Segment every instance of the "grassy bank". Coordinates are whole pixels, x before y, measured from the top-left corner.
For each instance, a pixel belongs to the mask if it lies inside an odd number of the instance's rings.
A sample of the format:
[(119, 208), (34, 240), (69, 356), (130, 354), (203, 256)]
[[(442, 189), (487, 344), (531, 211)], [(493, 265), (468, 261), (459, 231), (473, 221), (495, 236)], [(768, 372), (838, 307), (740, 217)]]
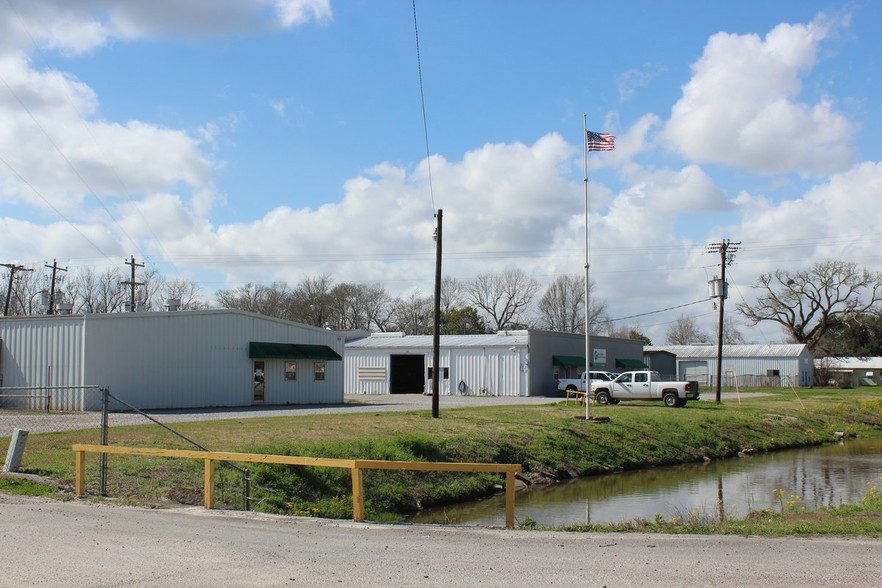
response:
[[(772, 390), (765, 396), (718, 404), (692, 401), (685, 409), (669, 409), (656, 402), (592, 408), (592, 415), (610, 417), (607, 423), (586, 423), (583, 409), (572, 402), (537, 406), (510, 406), (451, 409), (442, 409), (440, 419), (432, 419), (429, 410), (405, 413), (393, 412), (257, 418), (179, 424), (174, 427), (212, 450), (351, 458), (522, 463), (527, 479), (541, 480), (576, 477), (622, 470), (729, 457), (745, 450), (760, 452), (836, 441), (838, 431), (852, 437), (882, 434), (882, 392), (869, 388), (846, 391), (827, 389), (790, 391)], [(351, 516), (351, 491), (348, 471), (252, 465), (257, 510), (347, 518)], [(371, 520), (392, 520), (423, 507), (487, 495), (501, 480), (497, 476), (368, 471), (365, 476), (366, 514)], [(170, 499), (198, 502), (202, 464), (192, 461), (109, 456), (107, 488), (109, 495), (145, 504)], [(30, 435), (21, 470), (71, 484), (73, 477), (72, 443), (95, 443), (95, 431)], [(158, 426), (113, 427), (110, 438), (112, 444), (185, 449), (186, 443)], [(238, 474), (230, 470), (221, 478), (223, 501), (237, 507)], [(676, 521), (642, 522), (643, 530), (670, 530)], [(88, 470), (90, 492), (97, 489), (97, 459), (92, 457)], [(731, 527), (716, 532), (743, 532)]]

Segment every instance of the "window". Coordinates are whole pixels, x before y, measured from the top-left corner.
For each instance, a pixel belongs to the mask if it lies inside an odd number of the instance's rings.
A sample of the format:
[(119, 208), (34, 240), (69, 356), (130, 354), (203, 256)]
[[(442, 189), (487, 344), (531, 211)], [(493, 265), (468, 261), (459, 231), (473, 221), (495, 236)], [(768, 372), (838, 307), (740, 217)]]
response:
[(637, 382), (647, 382), (648, 378), (647, 374), (642, 372), (639, 372), (634, 374), (634, 381)]
[(325, 380), (326, 362), (322, 361), (314, 361), (314, 379), (317, 381), (321, 381)]
[(285, 361), (285, 381), (292, 381), (296, 380), (296, 362), (290, 361)]
[[(449, 379), (449, 368), (447, 367), (442, 367), (441, 379)], [(428, 367), (428, 379), (432, 380), (433, 376), (433, 369), (432, 367)]]

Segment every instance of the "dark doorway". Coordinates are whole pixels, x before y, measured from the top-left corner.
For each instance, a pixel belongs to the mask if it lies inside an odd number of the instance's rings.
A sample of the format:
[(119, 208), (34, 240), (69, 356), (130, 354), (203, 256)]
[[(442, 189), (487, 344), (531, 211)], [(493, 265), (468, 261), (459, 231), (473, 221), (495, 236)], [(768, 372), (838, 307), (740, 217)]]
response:
[(421, 394), (425, 392), (426, 381), (425, 368), (425, 357), (422, 355), (390, 355), (390, 394)]
[(265, 388), (265, 363), (261, 360), (255, 360), (253, 363), (253, 389), (254, 393), (253, 402), (255, 404), (261, 404), (264, 402)]

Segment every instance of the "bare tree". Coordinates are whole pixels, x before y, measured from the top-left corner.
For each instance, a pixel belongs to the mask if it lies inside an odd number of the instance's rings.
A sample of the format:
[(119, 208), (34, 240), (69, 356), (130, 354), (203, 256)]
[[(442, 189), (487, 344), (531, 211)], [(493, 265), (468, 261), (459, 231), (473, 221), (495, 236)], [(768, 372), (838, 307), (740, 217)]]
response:
[(528, 308), (539, 287), (538, 282), (521, 270), (508, 270), (500, 274), (492, 273), (483, 273), (465, 285), (465, 290), (471, 302), (487, 314), (496, 330), (502, 330), (510, 327), (518, 323)]
[(695, 318), (687, 315), (680, 315), (677, 319), (669, 328), (666, 333), (666, 343), (674, 345), (686, 345), (698, 343), (707, 343), (711, 341), (710, 336), (698, 328)]
[(418, 290), (407, 298), (398, 300), (394, 316), (396, 329), (410, 335), (422, 335), (431, 334), (433, 323), (433, 298), (429, 296), (422, 296)]
[(465, 303), (466, 297), (465, 284), (461, 281), (453, 277), (447, 276), (442, 278), (441, 285), (441, 296), (440, 305), (441, 311), (444, 315), (455, 309), (461, 308)]
[[(48, 298), (48, 291), (45, 286), (46, 278), (43, 272), (43, 268), (36, 268), (35, 271), (17, 271), (14, 277), (9, 303), (9, 316), (26, 316), (40, 314), (46, 312), (46, 302)], [(9, 272), (5, 272), (3, 283), (3, 295), (5, 296), (8, 286)]]
[(101, 313), (122, 312), (125, 304), (129, 298), (127, 288), (121, 283), (126, 279), (119, 267), (107, 267), (101, 270), (97, 270), (88, 267), (79, 270), (69, 279), (66, 285), (66, 291), (76, 313)]
[(291, 304), (292, 292), (285, 282), (276, 282), (268, 286), (248, 283), (234, 290), (221, 290), (216, 293), (216, 298), (221, 308), (232, 308), (252, 312), (293, 321)]
[(171, 299), (180, 300), (181, 304), (181, 310), (200, 310), (209, 308), (209, 306), (202, 298), (201, 288), (197, 282), (181, 277), (168, 280), (164, 280), (160, 290), (165, 300)]
[(333, 278), (328, 273), (312, 277), (307, 277), (300, 282), (294, 290), (292, 303), (294, 308), (294, 320), (315, 326), (324, 327), (331, 317), (331, 299), (330, 295), (333, 284)]
[(855, 263), (838, 260), (817, 262), (810, 269), (794, 272), (780, 270), (760, 275), (754, 287), (764, 291), (753, 304), (739, 303), (736, 308), (754, 325), (762, 321), (772, 321), (781, 325), (793, 341), (805, 344), (813, 351), (834, 321), (867, 311), (882, 299), (882, 274), (857, 267)]
[[(549, 285), (538, 304), (539, 317), (543, 327), (553, 331), (575, 333), (584, 333), (585, 329), (585, 293), (584, 278), (568, 275), (562, 275)], [(598, 334), (608, 319), (606, 303), (591, 295), (594, 289), (594, 285), (590, 280), (588, 285), (589, 301), (589, 308), (588, 319), (590, 334)]]
[[(746, 340), (733, 319), (729, 315), (725, 315), (723, 323), (723, 342), (727, 345), (738, 345), (745, 344)], [(714, 336), (718, 337), (719, 326), (717, 322), (714, 329)]]
[(382, 285), (363, 286), (363, 303), (367, 324), (366, 329), (371, 330), (375, 328), (382, 333), (390, 329), (393, 321), (393, 317), (396, 306), (392, 297)]

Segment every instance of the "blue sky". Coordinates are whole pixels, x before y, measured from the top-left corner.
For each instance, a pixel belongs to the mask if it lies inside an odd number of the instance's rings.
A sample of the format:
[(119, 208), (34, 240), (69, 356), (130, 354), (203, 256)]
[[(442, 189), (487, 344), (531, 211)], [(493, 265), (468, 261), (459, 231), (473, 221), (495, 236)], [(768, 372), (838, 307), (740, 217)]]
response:
[[(617, 151), (591, 154), (591, 274), (614, 319), (702, 300), (719, 263), (705, 246), (726, 237), (743, 244), (730, 271), (733, 304), (756, 295), (750, 285), (761, 271), (801, 268), (821, 259), (845, 259), (881, 271), (879, 191), (882, 184), (879, 58), (882, 5), (871, 0), (758, 2), (416, 1), (432, 180), (429, 190), (412, 1), (238, 0), (160, 0), (138, 4), (119, 0), (0, 0), (0, 261), (38, 267), (54, 258), (71, 268), (117, 266), (133, 254), (170, 277), (183, 275), (200, 283), (207, 299), (218, 289), (330, 273), (336, 280), (384, 284), (392, 294), (431, 293), (434, 273), (433, 210), (444, 209), (445, 275), (467, 280), (482, 272), (521, 268), (545, 285), (561, 274), (581, 275), (584, 255), (582, 116), (587, 113), (590, 129), (617, 135)], [(710, 331), (716, 316), (709, 303), (627, 320), (661, 343), (665, 329), (681, 314), (694, 316)], [(781, 331), (769, 326), (742, 330), (751, 341), (781, 341)]]

